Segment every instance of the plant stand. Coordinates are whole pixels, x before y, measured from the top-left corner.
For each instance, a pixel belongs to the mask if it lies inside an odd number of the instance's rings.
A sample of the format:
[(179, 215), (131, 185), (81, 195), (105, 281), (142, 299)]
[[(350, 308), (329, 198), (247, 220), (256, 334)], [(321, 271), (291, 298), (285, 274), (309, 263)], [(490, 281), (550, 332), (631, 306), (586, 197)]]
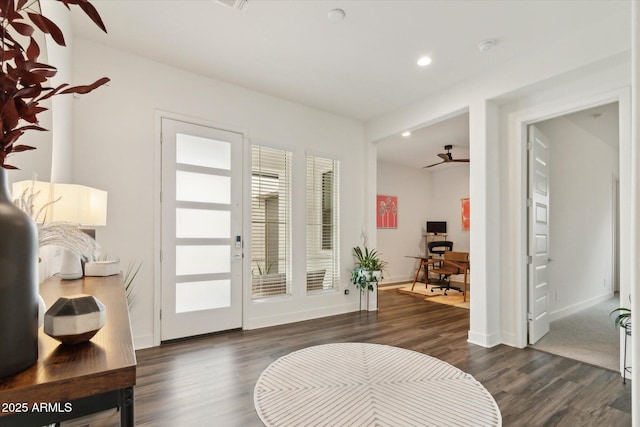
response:
[[(378, 281), (367, 282), (367, 288), (360, 290), (360, 298), (359, 307), (360, 311), (363, 311), (363, 300), (364, 298), (364, 304), (365, 306), (364, 311), (377, 311), (378, 291)], [(370, 284), (374, 287), (373, 291), (368, 290), (368, 285)]]
[(628, 339), (631, 335), (631, 325), (632, 324), (628, 323), (623, 326), (625, 336), (624, 341), (624, 345), (623, 368), (623, 384), (626, 384), (626, 373), (630, 373), (631, 375), (631, 366), (627, 366), (627, 343)]
[(374, 286), (373, 291), (368, 291), (367, 294), (367, 311), (377, 311), (378, 309), (377, 305), (378, 299), (378, 281), (371, 281), (373, 282), (368, 282)]

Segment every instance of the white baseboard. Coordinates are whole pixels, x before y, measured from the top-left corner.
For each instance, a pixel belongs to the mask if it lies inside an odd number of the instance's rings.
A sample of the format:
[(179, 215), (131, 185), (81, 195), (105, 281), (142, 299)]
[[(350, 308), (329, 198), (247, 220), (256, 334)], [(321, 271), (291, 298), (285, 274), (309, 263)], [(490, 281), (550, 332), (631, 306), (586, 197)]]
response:
[(468, 342), (474, 344), (487, 348), (493, 347), (502, 343), (501, 338), (499, 333), (485, 334), (468, 330)]
[(549, 321), (555, 321), (588, 308), (592, 306), (610, 299), (614, 295), (610, 292), (605, 293), (607, 294), (600, 295), (586, 300), (555, 311), (549, 313)]
[(247, 319), (242, 328), (246, 330), (256, 329), (268, 327), (309, 320), (330, 316), (347, 313), (359, 310), (359, 302), (344, 304), (329, 307), (324, 307), (320, 309), (308, 310), (293, 312), (262, 317), (257, 318)]
[[(400, 276), (391, 278), (387, 279), (383, 279), (380, 283), (380, 286), (386, 286), (404, 283), (413, 282), (414, 276)], [(452, 275), (450, 280), (454, 283), (457, 283), (463, 286), (464, 282), (464, 275)], [(417, 283), (423, 283), (422, 276)], [(470, 284), (470, 281), (467, 282)]]
[(386, 278), (388, 277), (382, 278), (384, 279), (380, 281), (380, 286), (392, 285), (397, 284), (409, 282), (413, 281), (414, 276), (395, 276)]
[(154, 347), (153, 340), (153, 336), (151, 335), (145, 335), (143, 336), (138, 336), (134, 337), (134, 346), (135, 350), (138, 350), (146, 348)]
[(524, 348), (527, 346), (523, 346), (519, 344), (514, 333), (506, 333), (502, 332), (500, 335), (502, 340), (502, 344), (517, 348)]

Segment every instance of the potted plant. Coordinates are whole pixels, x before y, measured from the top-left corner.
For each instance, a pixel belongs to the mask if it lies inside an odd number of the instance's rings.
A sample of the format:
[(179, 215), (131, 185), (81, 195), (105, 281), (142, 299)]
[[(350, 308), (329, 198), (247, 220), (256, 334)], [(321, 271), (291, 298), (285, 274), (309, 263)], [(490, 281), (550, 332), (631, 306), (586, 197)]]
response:
[(631, 372), (627, 357), (627, 341), (631, 334), (631, 309), (623, 307), (619, 307), (611, 311), (609, 315), (610, 317), (615, 315), (614, 321), (615, 325), (620, 327), (624, 329), (624, 345), (623, 368), (623, 384), (626, 384), (626, 374)]
[(365, 246), (362, 248), (358, 246), (353, 248), (353, 254), (355, 258), (355, 263), (351, 277), (351, 282), (359, 288), (362, 295), (367, 290), (372, 292), (367, 292), (367, 309), (371, 311), (377, 310), (377, 284), (382, 277), (383, 268), (388, 264), (381, 259), (379, 255), (375, 249), (370, 249)]
[(252, 295), (255, 297), (259, 297), (282, 294), (286, 292), (286, 274), (284, 273), (272, 272), (273, 266), (272, 262), (268, 263), (265, 259), (264, 265), (260, 265), (259, 261), (255, 261), (257, 270), (257, 272), (252, 269)]
[(622, 307), (611, 310), (610, 317), (616, 314), (614, 321), (615, 325), (626, 329), (631, 326), (631, 309)]
[[(102, 78), (89, 85), (70, 87), (66, 83), (53, 88), (47, 84), (56, 74), (56, 68), (41, 61), (41, 51), (33, 36), (36, 30), (49, 35), (58, 45), (65, 46), (62, 30), (39, 10), (37, 1), (21, 0), (0, 1), (0, 43), (2, 50), (0, 54), (0, 237), (0, 257), (6, 265), (12, 266), (13, 274), (0, 276), (0, 343), (0, 380), (27, 368), (38, 359), (38, 308), (37, 293), (38, 239), (36, 225), (28, 215), (14, 205), (9, 193), (7, 170), (16, 168), (7, 161), (9, 155), (36, 148), (19, 141), (26, 131), (45, 131), (38, 124), (38, 116), (47, 109), (41, 103), (55, 95), (68, 94), (85, 94), (108, 82), (109, 78)], [(100, 29), (107, 31), (98, 13), (88, 0), (57, 0), (69, 9), (73, 5), (78, 6)]]

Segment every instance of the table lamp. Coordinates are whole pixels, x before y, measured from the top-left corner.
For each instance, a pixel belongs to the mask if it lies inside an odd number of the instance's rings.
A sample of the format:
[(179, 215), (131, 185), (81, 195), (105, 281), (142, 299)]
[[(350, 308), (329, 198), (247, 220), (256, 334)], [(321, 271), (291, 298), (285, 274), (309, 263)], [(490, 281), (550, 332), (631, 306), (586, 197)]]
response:
[[(107, 204), (107, 192), (86, 186), (71, 184), (63, 184), (35, 181), (22, 181), (14, 184), (12, 189), (14, 198), (24, 194), (25, 190), (32, 189), (33, 198), (30, 202), (33, 206), (32, 212), (35, 217), (34, 220), (38, 223), (62, 222), (76, 224), (80, 227), (106, 226)], [(79, 256), (64, 247), (59, 276), (63, 279), (77, 279), (83, 276), (82, 266)]]

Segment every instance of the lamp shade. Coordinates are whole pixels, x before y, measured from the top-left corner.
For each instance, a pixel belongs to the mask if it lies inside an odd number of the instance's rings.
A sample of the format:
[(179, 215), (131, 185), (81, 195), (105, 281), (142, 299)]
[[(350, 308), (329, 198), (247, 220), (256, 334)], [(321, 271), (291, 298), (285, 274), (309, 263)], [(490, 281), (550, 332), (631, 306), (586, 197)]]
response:
[(22, 181), (13, 184), (13, 197), (18, 198), (27, 192), (33, 196), (31, 202), (33, 206), (33, 213), (38, 215), (35, 222), (67, 222), (85, 226), (106, 226), (107, 206), (107, 192), (86, 186), (71, 184), (63, 184), (35, 181)]

